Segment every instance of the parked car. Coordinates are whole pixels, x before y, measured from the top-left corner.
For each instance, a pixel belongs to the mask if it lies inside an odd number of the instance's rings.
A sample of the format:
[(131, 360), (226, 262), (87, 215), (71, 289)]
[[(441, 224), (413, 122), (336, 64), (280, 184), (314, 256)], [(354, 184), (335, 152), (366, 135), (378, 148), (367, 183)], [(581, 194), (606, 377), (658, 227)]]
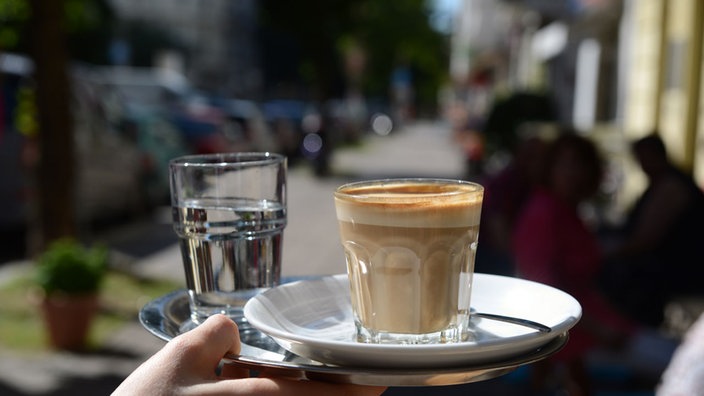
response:
[(281, 152), (288, 156), (291, 161), (294, 162), (304, 157), (304, 153), (302, 147), (306, 134), (312, 132), (317, 132), (309, 128), (307, 121), (317, 117), (322, 117), (317, 106), (302, 100), (284, 99), (268, 100), (262, 104), (264, 114), (274, 136), (279, 145)]
[(124, 105), (132, 107), (146, 107), (152, 112), (157, 112), (174, 124), (192, 153), (205, 153), (239, 151), (243, 148), (242, 141), (228, 134), (226, 130), (227, 116), (222, 110), (212, 105), (192, 87), (189, 81), (182, 75), (173, 71), (153, 68), (121, 67), (98, 67), (93, 75), (93, 83), (101, 85), (113, 91)]
[[(74, 188), (74, 212), (79, 226), (143, 211), (145, 207), (141, 191), (143, 174), (141, 150), (136, 145), (120, 133), (110, 101), (97, 87), (89, 82), (92, 68), (84, 66), (72, 65), (70, 78), (71, 84), (70, 107), (74, 124), (73, 132), (75, 177)], [(34, 171), (39, 155), (37, 141), (26, 128), (36, 124), (36, 114), (31, 106), (26, 106), (18, 111), (18, 100), (31, 103), (34, 90), (33, 77), (33, 65), (30, 58), (17, 54), (0, 53), (0, 68), (3, 99), (2, 113), (5, 119), (0, 130), (0, 208), (0, 230), (6, 229), (13, 234), (24, 233), (28, 223), (29, 208), (36, 193)], [(9, 58), (12, 65), (24, 64), (23, 68), (7, 67)]]
[(78, 222), (83, 224), (117, 218), (142, 212), (148, 206), (144, 203), (141, 181), (143, 173), (140, 148), (120, 133), (118, 119), (119, 112), (110, 106), (115, 106), (100, 88), (87, 81), (85, 77), (89, 71), (82, 67), (74, 69), (72, 76), (72, 109), (74, 124), (74, 133), (76, 177), (75, 209)]
[(183, 137), (174, 124), (160, 114), (139, 106), (127, 106), (121, 124), (120, 132), (124, 137), (138, 148), (140, 152), (140, 191), (144, 203), (148, 209), (162, 205), (168, 205), (170, 192), (168, 163), (173, 158), (191, 153)]
[(391, 110), (388, 102), (381, 98), (363, 98), (346, 98), (332, 99), (326, 103), (327, 110), (330, 115), (331, 121), (335, 126), (335, 141), (342, 143), (353, 143), (357, 141), (366, 134), (370, 132), (383, 136), (390, 134), (394, 128), (394, 122), (391, 116)]
[[(32, 85), (31, 76), (33, 69), (33, 65), (29, 58), (15, 54), (0, 53), (0, 209), (0, 233), (5, 241), (21, 232), (26, 222), (28, 208), (26, 204), (31, 191), (32, 184), (29, 178), (29, 158), (26, 143), (26, 136), (20, 132), (20, 126), (17, 117), (20, 98), (23, 90), (30, 90)], [(7, 246), (14, 246), (13, 242)]]
[(278, 152), (282, 149), (280, 143), (275, 137), (259, 104), (254, 101), (242, 99), (237, 99), (218, 96), (210, 96), (209, 102), (223, 111), (227, 119), (225, 130), (225, 135), (230, 135), (235, 139), (240, 138), (247, 142), (247, 151), (265, 151)]

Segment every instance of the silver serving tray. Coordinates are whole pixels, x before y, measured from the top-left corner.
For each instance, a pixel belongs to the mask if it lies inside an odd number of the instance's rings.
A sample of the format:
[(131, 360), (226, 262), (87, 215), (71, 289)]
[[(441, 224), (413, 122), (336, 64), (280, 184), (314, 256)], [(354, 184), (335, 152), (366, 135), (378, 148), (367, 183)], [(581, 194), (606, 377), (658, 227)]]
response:
[[(240, 336), (242, 343), (241, 355), (226, 355), (221, 363), (247, 369), (269, 376), (276, 376), (302, 380), (313, 380), (329, 382), (379, 386), (434, 386), (462, 384), (492, 379), (508, 373), (521, 366), (541, 360), (559, 351), (568, 341), (568, 333), (563, 334), (530, 352), (506, 359), (468, 366), (426, 369), (408, 369), (347, 367), (328, 365), (293, 354), (280, 347), (272, 338), (245, 324), (240, 324)], [(195, 327), (191, 320), (187, 291), (177, 290), (147, 303), (140, 312), (139, 321), (150, 333), (167, 342), (178, 335)]]

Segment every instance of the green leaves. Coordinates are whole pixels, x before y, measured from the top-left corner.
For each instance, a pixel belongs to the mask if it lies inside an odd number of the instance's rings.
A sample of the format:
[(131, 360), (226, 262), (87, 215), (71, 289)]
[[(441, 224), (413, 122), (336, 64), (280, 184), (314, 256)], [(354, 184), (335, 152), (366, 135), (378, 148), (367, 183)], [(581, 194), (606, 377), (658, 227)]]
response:
[(70, 294), (75, 294), (96, 292), (99, 288), (107, 270), (107, 250), (102, 247), (86, 248), (74, 241), (66, 239), (54, 242), (38, 259), (37, 276), (37, 282), (44, 290), (47, 295), (56, 292), (62, 292)]

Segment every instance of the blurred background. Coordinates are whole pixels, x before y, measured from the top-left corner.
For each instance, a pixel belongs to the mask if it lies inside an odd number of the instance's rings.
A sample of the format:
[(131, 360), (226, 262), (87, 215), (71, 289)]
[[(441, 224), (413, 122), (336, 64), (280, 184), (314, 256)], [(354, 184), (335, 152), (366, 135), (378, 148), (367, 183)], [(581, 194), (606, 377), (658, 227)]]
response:
[[(701, 186), (704, 182), (704, 61), (704, 3), (697, 0), (427, 0), (379, 1), (169, 0), (1, 0), (0, 13), (0, 288), (9, 289), (30, 271), (32, 261), (55, 239), (71, 236), (85, 243), (101, 243), (110, 247), (113, 269), (134, 279), (167, 282), (129, 297), (136, 300), (117, 314), (104, 307), (112, 321), (96, 339), (93, 352), (77, 354), (46, 349), (25, 292), (10, 291), (2, 300), (15, 309), (0, 313), (0, 357), (0, 394), (74, 394), (82, 389), (111, 389), (142, 359), (162, 344), (153, 339), (135, 351), (125, 344), (151, 336), (137, 325), (127, 337), (122, 332), (136, 323), (136, 311), (149, 298), (182, 285), (179, 258), (170, 224), (167, 160), (185, 154), (243, 151), (275, 151), (288, 155), (290, 172), (289, 222), (285, 248), (284, 276), (344, 272), (343, 257), (339, 252), (330, 193), (337, 184), (353, 179), (389, 176), (435, 176), (482, 180), (504, 168), (511, 161), (515, 144), (525, 130), (549, 135), (558, 124), (569, 124), (598, 145), (607, 160), (607, 174), (589, 218), (602, 226), (619, 225), (625, 212), (647, 183), (628, 153), (629, 141), (658, 130), (674, 162)], [(640, 377), (620, 365), (607, 373), (624, 380), (611, 388), (651, 395), (669, 352), (651, 357), (655, 367)], [(471, 388), (446, 388), (447, 394), (483, 394), (523, 394), (519, 376)], [(678, 307), (667, 337), (675, 343), (701, 310), (698, 298)], [(118, 358), (121, 368), (93, 375), (80, 360)], [(9, 367), (37, 367), (38, 361), (49, 362), (46, 377), (25, 378)], [(36, 339), (20, 341), (29, 331)], [(320, 251), (310, 258), (311, 245)], [(102, 386), (94, 378), (108, 378)]]

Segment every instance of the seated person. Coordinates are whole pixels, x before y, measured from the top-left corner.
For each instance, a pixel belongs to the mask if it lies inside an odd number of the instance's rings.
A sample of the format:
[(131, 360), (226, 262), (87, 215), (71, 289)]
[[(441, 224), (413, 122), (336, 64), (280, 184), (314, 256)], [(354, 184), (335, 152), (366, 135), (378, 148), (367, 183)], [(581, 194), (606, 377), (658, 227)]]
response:
[(704, 194), (692, 177), (679, 169), (669, 159), (663, 141), (656, 133), (635, 141), (632, 145), (632, 152), (648, 179), (649, 184), (628, 215), (623, 229), (617, 237), (618, 241), (606, 253), (607, 264), (604, 275), (604, 286), (611, 299), (635, 319), (644, 324), (655, 327), (662, 323), (665, 305), (675, 296), (693, 294), (704, 294), (701, 282), (704, 276), (704, 233), (700, 230), (704, 222)]
[(581, 320), (570, 332), (570, 340), (560, 352), (545, 361), (535, 365), (535, 387), (540, 388), (544, 386), (550, 364), (560, 363), (566, 366), (564, 385), (572, 395), (590, 395), (591, 382), (585, 366), (585, 360), (587, 353), (597, 347), (615, 348), (623, 346), (628, 338), (638, 329), (617, 311), (599, 291), (596, 285), (602, 262), (601, 251), (596, 235), (580, 215), (579, 207), (597, 192), (603, 171), (603, 163), (595, 145), (587, 139), (570, 131), (564, 131), (548, 147), (539, 185), (530, 196), (517, 220), (513, 236), (513, 244), (517, 272), (520, 277), (550, 285), (565, 291), (577, 299), (582, 306), (583, 314)]

